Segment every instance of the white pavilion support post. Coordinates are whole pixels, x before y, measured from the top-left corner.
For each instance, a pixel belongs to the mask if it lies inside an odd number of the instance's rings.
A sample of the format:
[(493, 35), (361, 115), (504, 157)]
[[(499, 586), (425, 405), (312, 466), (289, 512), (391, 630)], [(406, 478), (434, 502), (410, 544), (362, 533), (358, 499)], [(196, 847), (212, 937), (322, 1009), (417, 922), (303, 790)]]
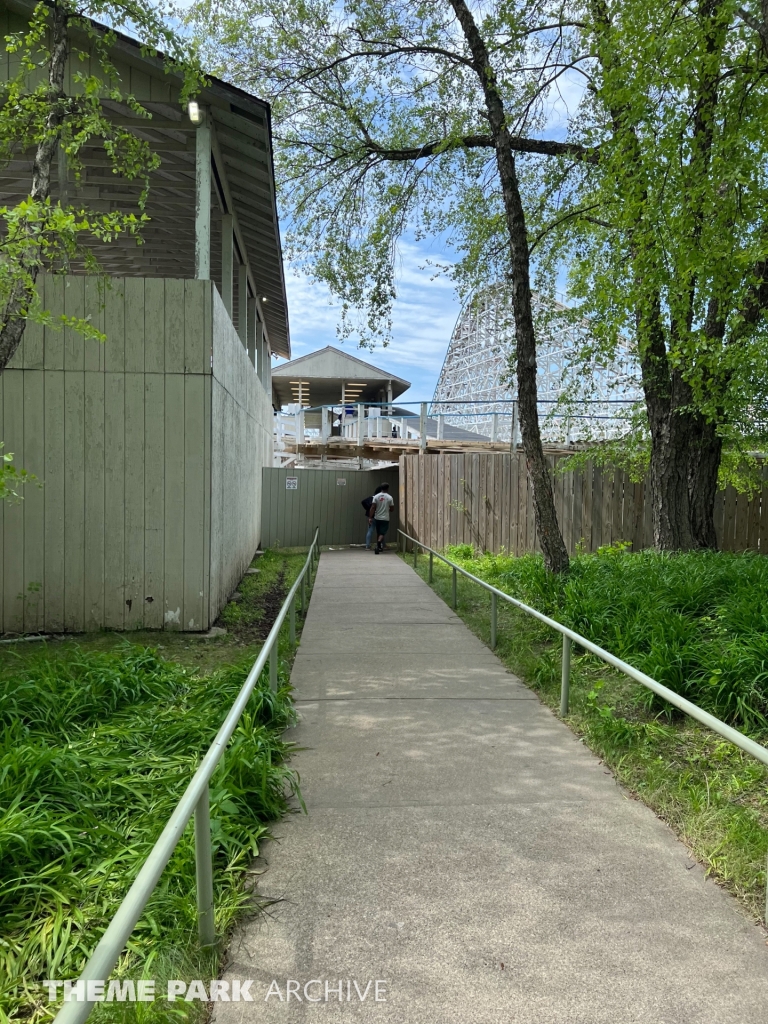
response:
[(427, 447), (427, 403), (421, 403), (420, 412), (420, 432), (419, 436), (420, 442), (420, 450), (425, 451)]
[(234, 231), (234, 220), (231, 214), (223, 214), (221, 220), (221, 266), (222, 270), (221, 279), (221, 295), (223, 303), (231, 320), (233, 319), (234, 279), (234, 251), (233, 247)]
[(247, 333), (246, 346), (250, 360), (255, 369), (257, 369), (256, 320), (257, 322), (256, 305), (256, 299), (250, 296), (247, 300)]
[(357, 408), (358, 413), (357, 420), (357, 443), (358, 447), (362, 447), (364, 443), (364, 438), (365, 432), (364, 428), (365, 424), (364, 415), (364, 403), (358, 403)]
[(392, 381), (390, 379), (387, 384), (387, 408), (386, 410), (387, 416), (391, 417), (392, 413), (393, 391)]
[(325, 407), (321, 407), (321, 440), (323, 445), (327, 445), (329, 436), (329, 419), (331, 410)]
[(491, 438), (492, 443), (496, 443), (498, 439), (498, 427), (499, 419), (498, 412), (494, 412), (492, 415)]
[(247, 264), (240, 264), (238, 270), (238, 334), (243, 345), (247, 351), (248, 345), (248, 337), (247, 333), (248, 323), (248, 269)]
[(444, 440), (444, 413), (437, 413), (437, 440)]
[(207, 113), (204, 113), (203, 120), (196, 130), (195, 202), (195, 279), (210, 280), (211, 208), (211, 131)]

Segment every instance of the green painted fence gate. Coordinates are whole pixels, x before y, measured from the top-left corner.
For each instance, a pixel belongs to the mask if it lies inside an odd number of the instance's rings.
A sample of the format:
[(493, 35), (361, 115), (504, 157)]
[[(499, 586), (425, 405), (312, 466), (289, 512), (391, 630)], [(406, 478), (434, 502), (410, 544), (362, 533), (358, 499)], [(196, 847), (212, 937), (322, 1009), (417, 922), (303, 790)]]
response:
[(262, 495), (262, 547), (297, 547), (310, 545), (316, 527), (320, 528), (319, 541), (321, 545), (364, 544), (367, 524), (361, 501), (373, 492), (380, 483), (387, 482), (395, 503), (392, 513), (390, 534), (393, 543), (398, 525), (397, 510), (399, 487), (399, 469), (395, 467), (381, 470), (357, 470), (263, 468)]

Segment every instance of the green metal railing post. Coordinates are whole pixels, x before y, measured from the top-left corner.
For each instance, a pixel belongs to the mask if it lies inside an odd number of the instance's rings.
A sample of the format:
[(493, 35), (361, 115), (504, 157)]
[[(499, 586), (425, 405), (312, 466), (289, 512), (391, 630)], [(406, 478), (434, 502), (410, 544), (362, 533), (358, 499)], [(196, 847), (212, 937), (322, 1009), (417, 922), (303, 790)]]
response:
[(269, 676), (270, 688), (275, 692), (277, 691), (278, 675), (278, 656), (279, 640), (276, 638), (270, 650), (269, 663)]
[(492, 593), (491, 596), (491, 613), (490, 636), (490, 645), (492, 650), (495, 650), (497, 643), (497, 595)]
[(457, 573), (456, 568), (453, 568), (452, 583), (452, 606), (455, 611), (457, 607)]
[(413, 566), (415, 570), (417, 567), (417, 561), (418, 545), (414, 544), (413, 547)]
[(430, 550), (429, 557), (429, 572), (428, 579), (429, 583), (433, 583), (433, 554)]
[(296, 641), (296, 602), (295, 598), (290, 602), (289, 623), (289, 637), (291, 645), (295, 645)]
[(561, 717), (565, 717), (568, 714), (569, 706), (570, 671), (571, 659), (571, 638), (563, 634), (562, 651), (561, 695), (560, 710)]
[(215, 942), (212, 847), (211, 842), (209, 799), (209, 788), (207, 784), (195, 808), (194, 817), (198, 926), (200, 945), (204, 947), (212, 946)]
[(301, 610), (303, 615), (306, 615), (306, 573), (303, 573), (301, 581)]

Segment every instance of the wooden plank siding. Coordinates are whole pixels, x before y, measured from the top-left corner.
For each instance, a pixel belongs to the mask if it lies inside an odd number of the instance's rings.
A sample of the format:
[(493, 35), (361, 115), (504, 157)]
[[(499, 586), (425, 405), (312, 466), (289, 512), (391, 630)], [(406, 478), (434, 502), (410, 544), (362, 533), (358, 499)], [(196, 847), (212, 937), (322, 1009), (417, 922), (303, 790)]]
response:
[[(540, 550), (535, 532), (531, 491), (523, 453), (467, 453), (455, 454), (403, 454), (400, 459), (400, 519), (408, 533), (434, 549), (467, 542), (480, 551), (520, 555)], [(553, 489), (558, 518), (568, 552), (592, 551), (609, 544), (628, 543), (634, 551), (653, 546), (650, 493), (648, 481), (634, 483), (624, 471), (597, 467), (588, 462), (580, 469), (562, 472), (557, 467), (566, 456), (546, 456), (553, 474)], [(738, 494), (731, 486), (717, 495), (715, 509), (717, 537), (723, 551), (768, 553), (768, 466), (762, 468), (763, 487), (756, 495)]]
[(23, 502), (0, 504), (0, 632), (47, 632), (150, 628), (204, 630), (213, 622), (258, 546), (261, 514), (261, 469), (272, 462), (272, 408), (211, 282), (136, 278), (99, 281), (82, 277), (45, 276), (39, 284), (45, 306), (54, 314), (87, 315), (106, 333), (107, 342), (87, 341), (74, 332), (29, 324), (24, 343), (0, 378), (0, 438), (19, 466), (36, 475), (41, 486), (27, 484)]
[[(202, 314), (213, 323), (212, 377), (205, 383), (209, 385), (211, 412), (206, 420), (210, 422), (210, 526), (200, 524), (204, 536), (210, 536), (210, 589), (212, 606), (222, 607), (236, 587), (252, 559), (261, 537), (262, 505), (261, 497), (262, 471), (272, 463), (273, 424), (271, 403), (229, 318), (218, 291), (213, 291), (213, 307)], [(201, 581), (199, 590), (206, 591), (205, 581)], [(194, 614), (190, 607), (189, 614), (188, 623)]]

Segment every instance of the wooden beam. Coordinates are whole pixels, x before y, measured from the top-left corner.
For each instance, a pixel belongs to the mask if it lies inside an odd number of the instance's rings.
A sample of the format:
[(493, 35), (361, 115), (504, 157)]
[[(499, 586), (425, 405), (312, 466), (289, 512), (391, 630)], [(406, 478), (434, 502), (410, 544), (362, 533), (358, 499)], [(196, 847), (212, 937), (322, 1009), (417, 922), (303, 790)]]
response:
[(196, 159), (195, 228), (195, 278), (205, 280), (210, 279), (211, 200), (211, 152), (212, 130), (207, 112), (203, 121), (197, 128), (196, 145)]
[(222, 300), (229, 317), (233, 319), (233, 264), (234, 260), (233, 239), (233, 218), (231, 214), (224, 214), (221, 218), (221, 292)]
[(242, 262), (238, 268), (238, 334), (244, 347), (248, 349), (248, 266)]
[(264, 334), (269, 346), (269, 337), (264, 314), (261, 305), (261, 293), (251, 271), (250, 255), (240, 228), (238, 217), (229, 187), (226, 165), (219, 146), (216, 130), (212, 126), (211, 131), (211, 150), (224, 194), (224, 198), (227, 208), (233, 219), (233, 232), (242, 256), (243, 261), (248, 267), (248, 279), (254, 297), (256, 301), (260, 319), (264, 326)]
[(264, 127), (260, 127), (249, 118), (244, 118), (236, 114), (233, 114), (216, 106), (213, 110), (214, 121), (257, 140), (262, 139), (266, 131), (266, 120), (261, 118), (261, 123)]

